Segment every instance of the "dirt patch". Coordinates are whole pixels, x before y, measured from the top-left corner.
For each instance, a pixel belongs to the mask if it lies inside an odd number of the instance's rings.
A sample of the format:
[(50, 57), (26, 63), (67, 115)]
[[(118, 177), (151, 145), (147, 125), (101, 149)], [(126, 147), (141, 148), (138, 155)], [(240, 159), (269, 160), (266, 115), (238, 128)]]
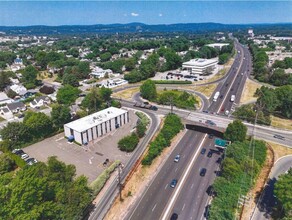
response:
[(159, 157), (155, 159), (150, 167), (146, 166), (139, 165), (134, 173), (128, 181), (123, 190), (122, 195), (123, 201), (121, 202), (118, 197), (111, 208), (107, 214), (104, 219), (107, 220), (115, 220), (124, 219), (127, 215), (129, 210), (131, 210), (143, 194), (143, 193), (149, 185), (151, 181), (156, 175), (176, 145), (179, 141), (185, 134), (186, 130), (179, 133), (173, 140), (171, 146), (165, 149)]
[(271, 115), (271, 124), (272, 126), (284, 129), (292, 130), (292, 120), (288, 119), (285, 119), (281, 118)]
[(203, 86), (198, 86), (192, 85), (194, 86), (188, 86), (184, 87), (184, 88), (199, 92), (203, 94), (207, 97), (210, 97), (216, 88), (217, 86), (217, 84), (213, 83), (215, 84), (211, 84)]
[(268, 142), (268, 143), (274, 151), (275, 157), (275, 161), (276, 161), (280, 158), (287, 155), (292, 155), (292, 148), (288, 148), (282, 145), (277, 144), (272, 142)]
[(257, 89), (261, 87), (262, 85), (249, 79), (247, 79), (244, 87), (242, 95), (240, 100), (240, 104), (250, 103), (251, 102), (256, 101), (257, 98), (254, 95)]
[(131, 88), (118, 92), (112, 94), (113, 97), (116, 98), (120, 98), (124, 99), (131, 100), (133, 95), (138, 92), (139, 92), (139, 88), (137, 87), (135, 88)]
[(249, 199), (243, 208), (241, 214), (241, 218), (239, 218), (243, 220), (247, 219), (251, 219), (250, 218), (257, 203), (257, 199), (263, 189), (267, 179), (269, 175), (275, 161), (275, 154), (273, 149), (268, 143), (267, 145), (267, 157), (264, 165), (256, 181), (255, 185), (248, 194)]

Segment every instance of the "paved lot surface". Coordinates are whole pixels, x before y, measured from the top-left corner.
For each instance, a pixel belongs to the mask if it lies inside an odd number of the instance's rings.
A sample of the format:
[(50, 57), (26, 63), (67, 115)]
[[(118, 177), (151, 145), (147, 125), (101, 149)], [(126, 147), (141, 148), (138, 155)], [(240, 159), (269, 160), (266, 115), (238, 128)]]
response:
[(130, 122), (117, 130), (107, 134), (91, 143), (87, 146), (80, 146), (74, 143), (69, 143), (64, 137), (64, 133), (59, 134), (50, 138), (44, 140), (28, 147), (23, 150), (30, 155), (28, 156), (33, 157), (40, 161), (46, 162), (48, 157), (53, 156), (57, 156), (59, 160), (63, 161), (67, 164), (74, 164), (76, 167), (77, 175), (85, 175), (91, 183), (106, 167), (103, 166), (103, 164), (107, 158), (111, 162), (116, 160), (120, 160), (124, 164), (130, 159), (131, 155), (121, 151), (117, 147), (117, 142), (123, 137), (129, 134), (131, 130), (133, 130), (136, 124), (138, 118), (133, 111), (130, 111)]

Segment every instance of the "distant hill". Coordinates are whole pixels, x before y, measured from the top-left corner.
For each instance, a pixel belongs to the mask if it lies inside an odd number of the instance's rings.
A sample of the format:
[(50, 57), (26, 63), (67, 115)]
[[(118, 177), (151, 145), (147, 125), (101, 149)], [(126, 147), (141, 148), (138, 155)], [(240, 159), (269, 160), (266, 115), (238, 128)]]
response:
[(85, 34), (105, 34), (118, 33), (159, 32), (165, 33), (166, 32), (185, 32), (202, 33), (210, 31), (230, 31), (241, 30), (250, 28), (259, 29), (263, 29), (292, 30), (292, 23), (266, 24), (231, 24), (209, 23), (189, 23), (169, 24), (149, 25), (141, 23), (130, 23), (128, 24), (112, 24), (104, 25), (100, 24), (94, 25), (73, 25), (51, 26), (45, 26), (41, 25), (37, 26), (0, 26), (0, 32), (4, 32), (8, 34), (40, 35), (44, 35)]

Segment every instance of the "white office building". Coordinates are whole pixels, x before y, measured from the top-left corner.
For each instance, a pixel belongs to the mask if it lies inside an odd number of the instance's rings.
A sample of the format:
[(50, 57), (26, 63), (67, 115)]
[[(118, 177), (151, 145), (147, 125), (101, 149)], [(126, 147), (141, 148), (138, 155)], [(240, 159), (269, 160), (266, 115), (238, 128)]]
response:
[(193, 59), (191, 60), (183, 63), (182, 68), (187, 70), (192, 74), (207, 75), (211, 74), (214, 69), (215, 69), (218, 62), (218, 59)]
[(66, 124), (65, 123), (64, 128), (65, 136), (69, 139), (73, 139), (77, 142), (81, 144), (85, 144), (90, 142), (97, 138), (102, 136), (105, 134), (115, 130), (129, 122), (129, 112), (123, 109), (112, 107), (108, 108), (100, 111), (82, 118)]
[(214, 48), (220, 50), (222, 49), (222, 47), (230, 45), (227, 43), (214, 43), (212, 44), (207, 44), (206, 46)]

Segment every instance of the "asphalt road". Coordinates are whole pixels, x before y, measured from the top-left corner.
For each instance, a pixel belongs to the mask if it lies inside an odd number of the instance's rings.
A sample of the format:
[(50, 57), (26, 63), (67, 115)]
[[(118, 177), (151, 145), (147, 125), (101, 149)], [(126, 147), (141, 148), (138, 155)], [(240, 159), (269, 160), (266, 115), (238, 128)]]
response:
[[(180, 219), (199, 219), (203, 218), (205, 208), (209, 199), (206, 190), (210, 184), (212, 184), (216, 176), (214, 172), (218, 169), (217, 159), (215, 155), (209, 159), (198, 154), (200, 147), (205, 146), (208, 148), (213, 145), (214, 140), (208, 140), (202, 141), (203, 134), (193, 131), (189, 131), (174, 150), (173, 154), (169, 158), (161, 169), (159, 173), (143, 196), (141, 200), (132, 213), (126, 219), (169, 219), (172, 213), (178, 213)], [(241, 81), (245, 81), (247, 74), (241, 76), (241, 72), (246, 68), (244, 54), (244, 48), (240, 45), (236, 43), (236, 49), (240, 51), (237, 56), (225, 80), (218, 84), (217, 90), (222, 94), (225, 92), (226, 96), (216, 102), (212, 102), (207, 111), (219, 112), (222, 106), (227, 101), (227, 95), (231, 96), (230, 90), (237, 83), (241, 84)], [(173, 161), (175, 155), (180, 151), (183, 144), (188, 155), (179, 162), (178, 170), (185, 169), (183, 173), (179, 172), (177, 173), (173, 171), (177, 165)], [(189, 119), (193, 112), (174, 109), (176, 113), (183, 118)], [(168, 186), (173, 178), (178, 179), (178, 189), (174, 193)], [(201, 177), (199, 174), (201, 168), (206, 168), (207, 172), (205, 177)], [(158, 113), (163, 113), (169, 109), (159, 107)], [(237, 86), (236, 93), (241, 96), (240, 86)], [(206, 114), (199, 113), (203, 116), (210, 116)], [(189, 137), (190, 132), (194, 134)], [(135, 100), (139, 100), (135, 95)], [(191, 145), (187, 144), (191, 141)]]
[[(206, 177), (199, 177), (199, 171), (201, 167), (200, 161), (204, 161), (208, 163), (215, 163), (216, 159), (215, 157), (208, 159), (206, 157), (207, 152), (203, 155), (199, 154), (201, 150), (200, 146), (199, 146), (204, 137), (204, 134), (194, 131), (188, 130), (185, 136), (181, 140), (171, 154), (157, 175), (144, 194), (133, 212), (128, 215), (126, 219), (136, 220), (140, 220), (161, 219), (162, 211), (166, 206), (168, 202), (175, 192), (175, 191), (182, 180), (182, 176), (185, 174), (186, 168), (190, 163), (193, 157), (196, 157), (195, 163), (192, 167), (192, 172), (196, 173), (197, 183), (208, 179), (207, 175), (212, 175), (212, 171), (207, 171)], [(211, 145), (211, 141), (207, 137), (201, 147), (205, 147), (209, 149), (209, 145)], [(170, 184), (173, 179), (177, 179), (178, 182), (175, 188), (171, 188)], [(181, 158), (178, 163), (174, 162), (174, 159), (177, 154), (180, 154)], [(195, 181), (193, 186), (196, 185)]]
[[(147, 132), (145, 136), (142, 140), (138, 145), (133, 154), (130, 160), (125, 166), (121, 174), (121, 182), (123, 183), (126, 177), (135, 164), (137, 160), (142, 154), (145, 150), (149, 142), (158, 129), (160, 121), (155, 114), (151, 111), (145, 111), (150, 117), (151, 118), (151, 122), (150, 127)], [(103, 218), (110, 207), (114, 199), (118, 192), (118, 186), (117, 182), (118, 178), (117, 176), (116, 178), (112, 183), (102, 198), (95, 206), (93, 211), (90, 215), (88, 219), (95, 220), (99, 219), (103, 219)], [(132, 104), (130, 105), (124, 104), (123, 106), (132, 108)]]
[(273, 167), (269, 176), (269, 179), (266, 185), (260, 198), (254, 213), (253, 214), (251, 218), (253, 220), (262, 220), (271, 219), (272, 209), (273, 207), (276, 203), (276, 199), (273, 195), (274, 186), (279, 176), (287, 171), (288, 171), (288, 169), (292, 167), (292, 155), (284, 157), (283, 157), (275, 163), (274, 167)]

